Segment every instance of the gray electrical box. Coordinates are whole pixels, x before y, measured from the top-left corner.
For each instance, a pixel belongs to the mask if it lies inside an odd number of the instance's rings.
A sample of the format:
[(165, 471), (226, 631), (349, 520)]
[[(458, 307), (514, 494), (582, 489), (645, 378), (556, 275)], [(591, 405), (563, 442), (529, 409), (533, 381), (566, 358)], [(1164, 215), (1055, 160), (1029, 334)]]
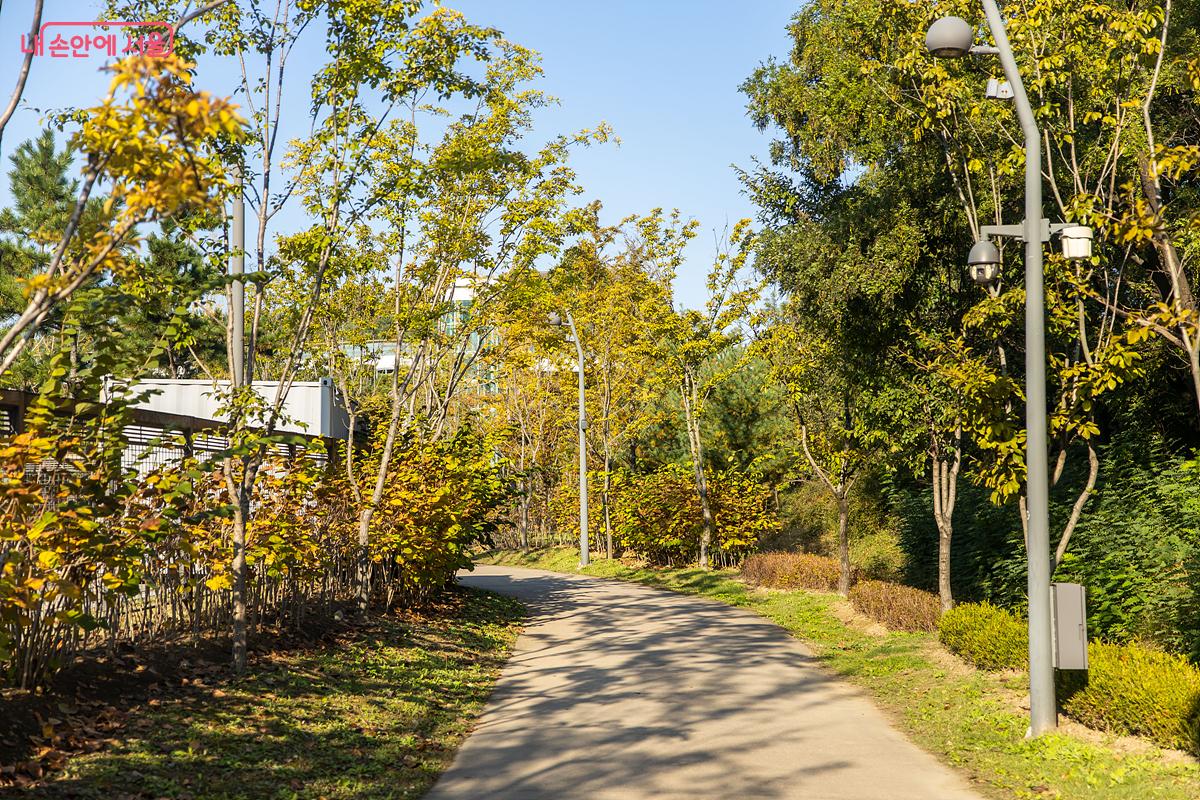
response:
[(1088, 670), (1085, 588), (1081, 584), (1063, 583), (1052, 583), (1051, 588), (1051, 598), (1054, 645), (1054, 668), (1066, 670)]

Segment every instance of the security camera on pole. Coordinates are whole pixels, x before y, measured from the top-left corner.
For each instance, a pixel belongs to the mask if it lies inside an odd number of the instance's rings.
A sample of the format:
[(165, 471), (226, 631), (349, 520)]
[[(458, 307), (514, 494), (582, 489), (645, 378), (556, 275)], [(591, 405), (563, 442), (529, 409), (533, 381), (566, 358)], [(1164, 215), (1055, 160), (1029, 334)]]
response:
[(1051, 570), (1049, 528), (1049, 492), (1044, 305), (1043, 242), (1049, 241), (1051, 233), (1060, 233), (1067, 258), (1090, 258), (1092, 231), (1084, 226), (1052, 225), (1042, 218), (1042, 166), (1040, 134), (996, 0), (982, 0), (988, 26), (996, 47), (974, 45), (975, 28), (959, 17), (946, 17), (933, 22), (926, 35), (926, 48), (937, 58), (959, 58), (969, 55), (999, 55), (1008, 85), (990, 87), (989, 96), (1013, 99), (1024, 137), (1026, 156), (1025, 189), (1025, 218), (1023, 224), (981, 227), (981, 238), (972, 249), (967, 261), (973, 281), (988, 286), (999, 278), (1000, 255), (990, 237), (1012, 237), (1025, 241), (1026, 337), (1026, 394), (1028, 533), (1027, 545), (1028, 567), (1030, 736), (1037, 736), (1057, 728), (1051, 607)]

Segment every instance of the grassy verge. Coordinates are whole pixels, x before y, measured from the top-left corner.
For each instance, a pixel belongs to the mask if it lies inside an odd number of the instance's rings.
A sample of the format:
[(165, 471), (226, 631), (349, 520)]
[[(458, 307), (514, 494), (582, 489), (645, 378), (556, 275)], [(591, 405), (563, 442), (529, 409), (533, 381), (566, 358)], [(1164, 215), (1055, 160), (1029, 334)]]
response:
[(489, 692), (516, 634), (523, 611), (517, 602), (484, 592), (460, 592), (435, 613), (381, 617), (343, 631), (307, 649), (261, 654), (248, 676), (240, 680), (194, 678), (162, 691), (131, 711), (124, 726), (101, 751), (70, 758), (64, 769), (33, 788), (7, 790), (16, 798), (162, 798), (218, 800), (225, 798), (418, 798), (447, 766)]
[[(838, 596), (800, 591), (789, 592), (756, 590), (739, 581), (733, 572), (646, 568), (600, 559), (583, 571), (588, 574), (631, 581), (711, 598), (757, 611), (804, 640), (827, 667), (865, 689), (914, 741), (970, 776), (983, 791), (998, 798), (1052, 798), (1066, 800), (1194, 800), (1200, 796), (1200, 768), (1193, 759), (1159, 750), (1139, 740), (1117, 739), (1071, 725), (1062, 733), (1025, 741), (1026, 719), (1019, 705), (1025, 676), (1014, 673), (990, 674), (972, 669), (945, 653), (932, 634), (886, 633), (876, 627), (848, 623), (844, 604)], [(528, 553), (492, 553), (482, 562), (527, 567), (577, 573), (578, 552), (563, 549)]]

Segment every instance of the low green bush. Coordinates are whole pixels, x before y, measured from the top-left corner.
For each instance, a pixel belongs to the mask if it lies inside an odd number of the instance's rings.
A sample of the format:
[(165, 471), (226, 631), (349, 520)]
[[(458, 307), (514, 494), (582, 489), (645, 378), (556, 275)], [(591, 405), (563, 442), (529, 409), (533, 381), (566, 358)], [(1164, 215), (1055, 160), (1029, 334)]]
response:
[(1111, 644), (1094, 642), (1089, 645), (1089, 671), (1065, 675), (1063, 680), (1062, 705), (1065, 713), (1088, 726), (1117, 733), (1145, 736), (1160, 745), (1200, 754), (1200, 670), (1182, 657), (1137, 644)]
[(743, 562), (741, 575), (748, 582), (760, 586), (783, 589), (793, 589), (800, 588), (821, 591), (837, 591), (840, 572), (839, 562), (834, 559), (806, 553), (765, 553), (750, 556)]
[[(1185, 750), (1200, 755), (1200, 670), (1184, 657), (1135, 643), (1119, 644), (1092, 642), (1089, 646), (1089, 671), (1059, 673), (1059, 698), (1064, 713), (1087, 726), (1120, 734), (1145, 736), (1161, 746)], [(938, 625), (940, 640), (953, 652), (983, 670), (1027, 668), (1027, 630), (1023, 620), (1009, 611), (984, 603), (960, 605), (943, 615)]]
[(859, 582), (851, 589), (849, 597), (854, 606), (862, 613), (882, 623), (890, 629), (908, 631), (936, 631), (941, 610), (938, 597), (932, 593), (895, 583), (873, 580)]
[(1012, 669), (1025, 669), (1028, 663), (1026, 625), (1018, 616), (1007, 610), (984, 603), (958, 605), (941, 616), (937, 627), (940, 640), (949, 650), (978, 667), (987, 670)]

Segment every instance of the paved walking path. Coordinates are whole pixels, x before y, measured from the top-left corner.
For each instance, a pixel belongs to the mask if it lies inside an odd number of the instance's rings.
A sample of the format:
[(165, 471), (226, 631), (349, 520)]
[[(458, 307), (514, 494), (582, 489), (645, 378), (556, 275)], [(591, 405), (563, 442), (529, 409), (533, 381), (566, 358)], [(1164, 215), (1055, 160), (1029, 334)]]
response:
[(796, 640), (758, 615), (714, 602), (625, 583), (508, 567), (482, 567), (460, 579), (463, 584), (516, 596), (529, 605), (532, 615), (477, 727), (426, 800), (777, 800), (981, 800), (961, 779), (895, 731), (880, 712), (851, 686), (823, 671)]

